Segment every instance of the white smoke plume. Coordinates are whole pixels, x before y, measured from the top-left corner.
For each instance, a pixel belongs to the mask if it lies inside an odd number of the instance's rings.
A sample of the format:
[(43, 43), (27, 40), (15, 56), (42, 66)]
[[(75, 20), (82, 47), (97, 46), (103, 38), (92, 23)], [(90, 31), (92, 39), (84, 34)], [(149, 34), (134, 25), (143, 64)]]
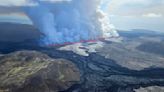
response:
[(23, 7), (23, 11), (27, 14), (32, 21), (35, 26), (45, 35), (42, 41), (45, 44), (60, 44), (72, 42), (78, 42), (84, 40), (95, 40), (101, 38), (105, 38), (109, 37), (118, 36), (117, 32), (115, 30), (111, 24), (110, 25), (108, 17), (101, 9), (101, 4), (103, 0), (26, 0), (27, 3), (28, 1), (28, 5), (24, 6), (20, 6)]

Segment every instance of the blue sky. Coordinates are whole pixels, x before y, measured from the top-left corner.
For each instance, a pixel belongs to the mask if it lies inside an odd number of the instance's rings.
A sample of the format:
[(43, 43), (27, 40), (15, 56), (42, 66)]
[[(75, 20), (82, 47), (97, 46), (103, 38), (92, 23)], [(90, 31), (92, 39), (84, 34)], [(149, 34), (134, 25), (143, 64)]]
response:
[[(104, 10), (108, 15), (112, 24), (114, 24), (117, 29), (127, 30), (134, 29), (146, 29), (160, 31), (164, 31), (164, 26), (163, 28), (164, 22), (164, 0), (104, 0), (104, 2), (106, 3), (102, 4), (102, 6)], [(16, 22), (31, 23), (27, 16), (21, 12), (20, 11), (18, 8), (18, 6), (22, 6), (28, 4), (29, 5), (36, 4), (34, 3), (28, 2), (31, 0), (0, 0), (0, 21), (7, 21)], [(52, 1), (54, 0), (50, 0)]]
[(108, 2), (107, 8), (106, 6), (105, 11), (107, 11), (110, 17), (111, 22), (114, 24), (117, 29), (127, 30), (134, 29), (146, 29), (158, 31), (164, 31), (164, 26), (163, 28), (164, 22), (164, 0), (107, 0), (105, 1)]

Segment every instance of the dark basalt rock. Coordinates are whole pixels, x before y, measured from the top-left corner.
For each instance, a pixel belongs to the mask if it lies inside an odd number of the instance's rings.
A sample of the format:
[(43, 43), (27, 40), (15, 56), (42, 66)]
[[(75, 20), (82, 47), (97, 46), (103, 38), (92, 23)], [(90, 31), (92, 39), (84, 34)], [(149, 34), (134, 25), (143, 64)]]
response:
[(115, 63), (115, 61), (111, 59), (108, 59), (96, 53), (93, 53), (86, 57), (87, 56), (81, 56), (69, 51), (61, 51), (50, 49), (52, 50), (44, 50), (40, 51), (43, 52), (49, 55), (50, 57), (55, 58), (64, 58), (71, 61), (76, 64), (80, 71), (81, 75), (81, 79), (79, 84), (74, 85), (67, 90), (61, 92), (134, 92), (134, 89), (137, 89), (141, 87), (156, 86), (164, 86), (164, 80), (163, 75), (164, 69), (160, 68), (153, 68), (141, 70), (132, 70), (121, 66)]

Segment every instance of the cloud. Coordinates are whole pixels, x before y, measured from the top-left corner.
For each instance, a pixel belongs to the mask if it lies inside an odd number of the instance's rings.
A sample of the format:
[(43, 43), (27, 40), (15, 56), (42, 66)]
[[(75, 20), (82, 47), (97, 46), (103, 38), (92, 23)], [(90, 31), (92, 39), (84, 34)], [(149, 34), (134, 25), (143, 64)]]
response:
[(157, 18), (162, 17), (162, 14), (150, 13), (146, 14), (144, 14), (143, 17), (153, 18)]
[(52, 2), (50, 3), (55, 2), (68, 1), (72, 1), (70, 0), (1, 0), (0, 2), (0, 6), (9, 6), (7, 7), (16, 6), (33, 6), (38, 5), (38, 2)]
[(23, 13), (23, 12), (21, 7), (32, 6), (37, 6), (39, 2), (43, 2), (54, 3), (66, 1), (72, 1), (70, 0), (0, 0), (0, 15), (3, 14), (18, 13)]
[(111, 0), (108, 5), (108, 10), (106, 10), (110, 13), (108, 14), (112, 14), (126, 16), (143, 16), (143, 14), (146, 14), (152, 12), (158, 14), (164, 15), (164, 10), (163, 12), (164, 6), (164, 0), (120, 0), (122, 1), (118, 0)]
[(0, 2), (0, 6), (23, 6), (32, 4), (34, 3), (30, 3), (29, 0), (1, 0)]

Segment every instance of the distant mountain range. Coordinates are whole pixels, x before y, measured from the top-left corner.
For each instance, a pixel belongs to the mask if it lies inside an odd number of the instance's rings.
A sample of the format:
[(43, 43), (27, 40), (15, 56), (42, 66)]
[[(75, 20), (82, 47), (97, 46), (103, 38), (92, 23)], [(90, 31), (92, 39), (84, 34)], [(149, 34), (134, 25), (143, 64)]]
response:
[(26, 40), (35, 39), (39, 39), (39, 38), (41, 34), (41, 32), (40, 34), (38, 30), (37, 32), (37, 30), (34, 26), (25, 24), (9, 23), (0, 23), (0, 41), (3, 42), (1, 41), (10, 42), (18, 42)]
[(121, 36), (133, 38), (135, 37), (148, 36), (152, 36), (150, 37), (155, 36), (164, 36), (164, 32), (155, 31), (143, 29), (133, 29), (128, 31), (118, 30), (118, 32)]

